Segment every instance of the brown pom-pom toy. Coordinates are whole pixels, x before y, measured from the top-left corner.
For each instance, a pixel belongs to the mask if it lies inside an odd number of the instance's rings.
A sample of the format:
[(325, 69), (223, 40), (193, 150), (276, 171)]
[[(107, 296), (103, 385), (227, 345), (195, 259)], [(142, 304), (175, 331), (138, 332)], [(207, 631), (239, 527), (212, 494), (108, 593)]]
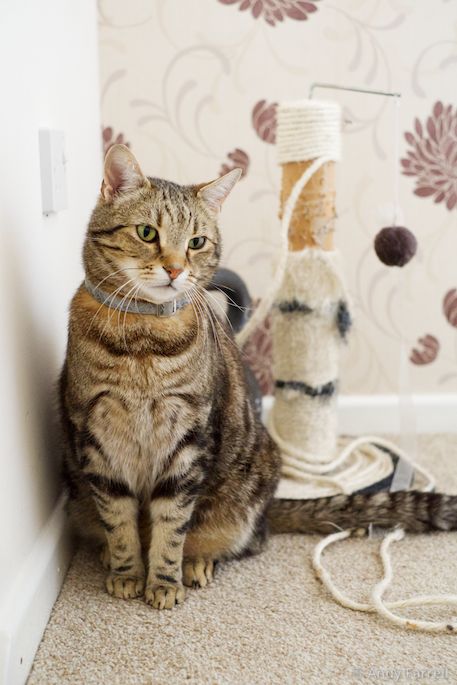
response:
[(389, 226), (381, 229), (376, 236), (374, 242), (375, 251), (380, 261), (389, 266), (397, 266), (401, 267), (408, 263), (414, 256), (417, 250), (417, 240), (413, 233), (405, 227), (393, 226)]

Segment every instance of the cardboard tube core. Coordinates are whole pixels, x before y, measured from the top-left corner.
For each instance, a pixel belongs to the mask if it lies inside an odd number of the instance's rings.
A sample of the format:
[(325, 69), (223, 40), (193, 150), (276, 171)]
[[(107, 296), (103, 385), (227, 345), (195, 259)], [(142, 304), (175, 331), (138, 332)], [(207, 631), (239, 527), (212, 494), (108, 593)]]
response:
[[(308, 247), (315, 247), (326, 250), (334, 250), (335, 210), (335, 163), (330, 161), (323, 164), (313, 175), (299, 196), (292, 217), (289, 228), (289, 250), (298, 251)], [(301, 162), (289, 162), (282, 165), (282, 181), (280, 199), (280, 217), (287, 200), (296, 182), (314, 160), (308, 160)]]

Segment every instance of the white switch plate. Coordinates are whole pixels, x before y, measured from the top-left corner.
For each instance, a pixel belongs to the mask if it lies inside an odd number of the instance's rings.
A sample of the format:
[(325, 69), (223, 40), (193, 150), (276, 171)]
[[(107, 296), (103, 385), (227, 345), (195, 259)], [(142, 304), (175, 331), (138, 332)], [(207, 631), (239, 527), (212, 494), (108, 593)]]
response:
[(42, 209), (44, 214), (60, 211), (67, 208), (66, 165), (65, 151), (64, 147), (65, 141), (65, 136), (63, 131), (52, 130), (48, 129), (39, 129), (39, 136), (40, 161), (41, 177), (42, 199)]

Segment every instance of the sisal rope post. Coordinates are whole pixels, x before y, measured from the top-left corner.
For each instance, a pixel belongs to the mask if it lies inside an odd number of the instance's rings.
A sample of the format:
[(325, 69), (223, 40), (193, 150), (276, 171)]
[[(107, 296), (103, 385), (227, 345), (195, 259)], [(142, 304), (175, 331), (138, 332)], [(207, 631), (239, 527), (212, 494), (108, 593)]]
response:
[(380, 481), (392, 473), (392, 461), (387, 453), (365, 439), (358, 439), (349, 444), (344, 440), (337, 441), (336, 395), (338, 378), (340, 347), (351, 322), (339, 254), (333, 247), (335, 212), (335, 163), (340, 157), (341, 111), (336, 103), (305, 100), (279, 105), (277, 139), (279, 160), (283, 167), (283, 180), (281, 194), (281, 251), (273, 279), (268, 290), (246, 325), (236, 337), (240, 348), (271, 310), (273, 321), (273, 370), (276, 381), (275, 404), (268, 418), (268, 430), (282, 452), (282, 478), (275, 496), (286, 498), (309, 498), (350, 492)]
[(279, 161), (282, 166), (281, 215), (299, 179), (313, 167), (313, 172), (297, 198), (288, 225), (288, 258), (283, 280), (273, 307), (273, 372), (275, 380), (275, 401), (270, 417), (270, 431), (282, 449), (285, 474), (291, 476), (291, 468), (299, 468), (297, 450), (302, 453), (304, 462), (321, 462), (324, 471), (335, 455), (337, 436), (336, 394), (338, 378), (339, 350), (342, 335), (337, 323), (341, 312), (349, 319), (344, 286), (338, 256), (333, 247), (335, 216), (335, 162), (340, 156), (341, 111), (336, 103), (306, 100), (292, 103), (284, 103), (278, 107), (277, 144)]

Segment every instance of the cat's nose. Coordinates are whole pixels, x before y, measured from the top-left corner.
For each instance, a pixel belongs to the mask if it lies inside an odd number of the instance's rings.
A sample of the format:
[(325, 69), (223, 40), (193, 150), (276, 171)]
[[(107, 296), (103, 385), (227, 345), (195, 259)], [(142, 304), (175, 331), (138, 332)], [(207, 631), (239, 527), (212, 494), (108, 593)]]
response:
[(164, 268), (172, 280), (174, 280), (183, 272), (183, 268), (171, 266), (165, 266), (162, 268)]

